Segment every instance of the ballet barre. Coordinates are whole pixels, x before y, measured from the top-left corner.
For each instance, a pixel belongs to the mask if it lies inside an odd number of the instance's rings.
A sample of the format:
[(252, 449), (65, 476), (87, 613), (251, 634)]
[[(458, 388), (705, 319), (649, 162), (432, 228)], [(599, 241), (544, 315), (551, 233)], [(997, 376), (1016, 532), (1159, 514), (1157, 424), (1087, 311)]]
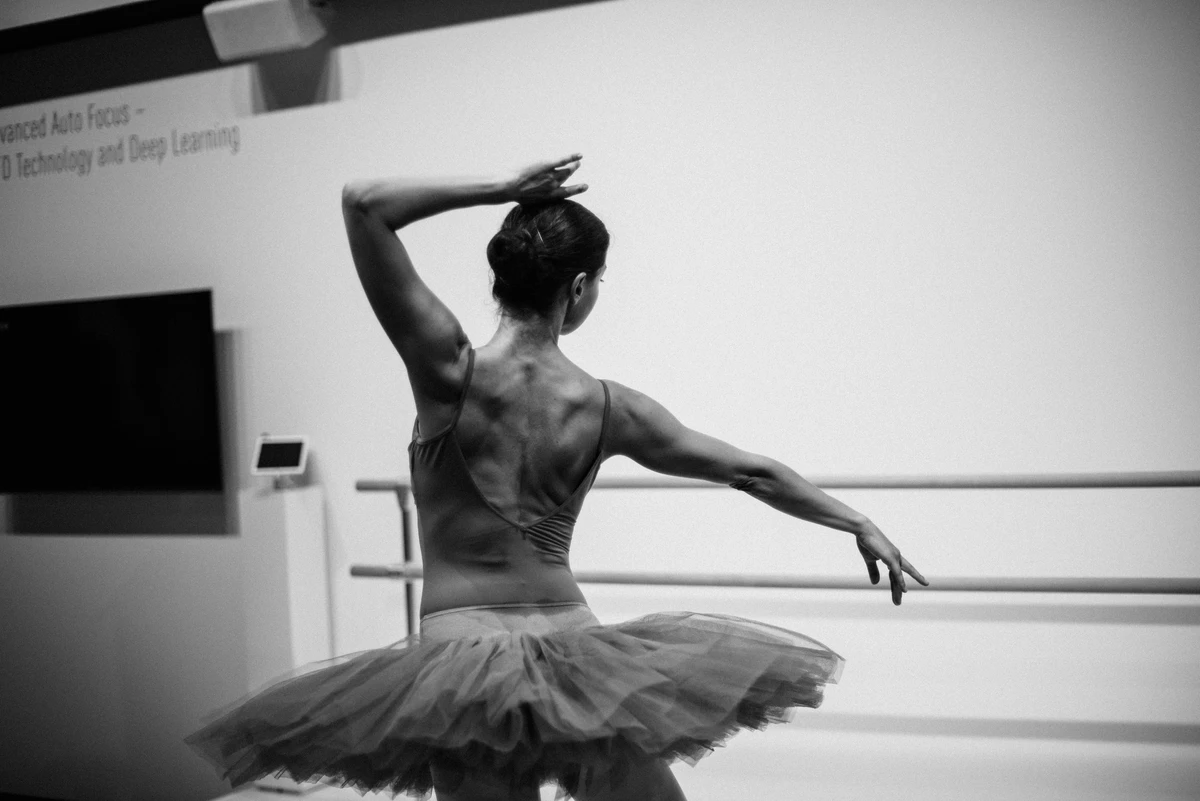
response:
[[(930, 475), (812, 475), (806, 479), (822, 489), (975, 490), (1012, 489), (1096, 489), (1200, 487), (1200, 470), (1184, 471), (1095, 472)], [(912, 580), (906, 582), (909, 590), (998, 593), (1052, 593), (1200, 595), (1200, 579), (1187, 578), (959, 577), (937, 577), (928, 588)], [(578, 583), (671, 586), (706, 586), (711, 587), (861, 590), (890, 589), (885, 576), (877, 586), (862, 578), (780, 575), (630, 573), (606, 571), (572, 571)], [(414, 509), (410, 484), (396, 479), (361, 479), (355, 483), (359, 492), (390, 492), (396, 495), (401, 510), (403, 562), (397, 565), (351, 565), (351, 576), (404, 580), (409, 635), (417, 629), (413, 584), (424, 577), (422, 566), (413, 562), (412, 543)], [(729, 489), (725, 484), (655, 475), (620, 477), (597, 477), (593, 490), (623, 489), (663, 490), (688, 489)]]
[[(820, 475), (806, 476), (806, 480), (823, 489), (901, 489), (924, 490), (949, 489), (1097, 489), (1200, 486), (1200, 470), (1179, 471), (1097, 472), (925, 475)], [(700, 480), (651, 475), (622, 477), (597, 477), (592, 489), (728, 489), (728, 485)], [(363, 492), (380, 491), (407, 493), (410, 485), (398, 480), (363, 479), (356, 482), (356, 489)]]
[[(1132, 594), (1177, 595), (1200, 595), (1200, 579), (1176, 578), (1081, 578), (1065, 577), (1021, 578), (989, 577), (939, 577), (927, 588), (910, 578), (906, 583), (909, 590), (963, 592)], [(761, 588), (862, 590), (891, 589), (886, 579), (874, 586), (865, 578), (789, 575), (713, 573), (688, 574), (653, 572), (572, 571), (578, 583), (671, 586), (699, 586), (733, 588)], [(399, 579), (410, 581), (423, 580), (423, 567), (416, 563), (382, 566), (351, 566), (351, 576)]]

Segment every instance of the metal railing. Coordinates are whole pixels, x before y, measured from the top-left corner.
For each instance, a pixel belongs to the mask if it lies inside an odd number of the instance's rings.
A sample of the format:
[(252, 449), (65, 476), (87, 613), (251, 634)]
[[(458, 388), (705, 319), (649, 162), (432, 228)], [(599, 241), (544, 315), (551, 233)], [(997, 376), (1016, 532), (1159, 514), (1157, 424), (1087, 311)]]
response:
[[(1200, 471), (935, 475), (913, 476), (890, 475), (870, 476), (829, 475), (807, 477), (810, 482), (824, 489), (984, 490), (993, 489), (1101, 489), (1200, 486)], [(937, 576), (927, 588), (909, 580), (909, 590), (959, 592), (1173, 594), (1200, 595), (1200, 579), (1192, 578), (951, 577)], [(889, 589), (886, 579), (873, 586), (864, 578), (726, 574), (677, 574), (642, 572), (572, 571), (578, 583), (765, 588), (862, 590)], [(408, 634), (417, 630), (412, 584), (423, 577), (422, 567), (412, 562), (413, 505), (410, 485), (404, 481), (365, 479), (356, 482), (356, 490), (364, 492), (394, 492), (401, 508), (403, 563), (399, 565), (352, 565), (351, 576), (399, 579), (405, 583)], [(597, 478), (593, 489), (725, 489), (723, 484), (658, 476)]]
[[(1189, 471), (1092, 472), (928, 475), (820, 475), (806, 476), (806, 480), (823, 489), (1053, 489), (1180, 487), (1200, 487), (1200, 470)], [(624, 477), (597, 477), (593, 489), (728, 489), (727, 485), (700, 480), (649, 475)], [(407, 493), (410, 487), (406, 482), (395, 480), (363, 479), (356, 482), (356, 489), (364, 492), (379, 491)]]

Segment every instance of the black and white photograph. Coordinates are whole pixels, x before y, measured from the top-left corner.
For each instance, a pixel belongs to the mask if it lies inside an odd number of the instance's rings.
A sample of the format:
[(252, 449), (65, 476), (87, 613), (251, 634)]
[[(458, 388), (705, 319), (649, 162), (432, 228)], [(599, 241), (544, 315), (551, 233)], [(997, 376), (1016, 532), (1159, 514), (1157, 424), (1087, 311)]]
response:
[(1200, 798), (1200, 4), (1183, 0), (0, 0), (0, 801), (711, 801), (820, 798), (826, 801), (1183, 801)]

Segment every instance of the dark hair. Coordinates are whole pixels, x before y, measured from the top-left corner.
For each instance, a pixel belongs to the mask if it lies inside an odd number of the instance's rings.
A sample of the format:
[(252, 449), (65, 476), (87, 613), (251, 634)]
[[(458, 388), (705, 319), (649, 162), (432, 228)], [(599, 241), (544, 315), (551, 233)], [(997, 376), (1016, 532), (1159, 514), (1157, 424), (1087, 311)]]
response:
[(604, 266), (609, 242), (609, 235), (605, 226), (593, 213), (572, 200), (564, 199), (536, 205), (516, 205), (506, 216), (501, 227), (488, 244), (487, 257), (495, 276), (492, 288), (493, 297), (509, 312), (542, 314), (549, 310), (561, 288), (581, 272), (593, 275)]

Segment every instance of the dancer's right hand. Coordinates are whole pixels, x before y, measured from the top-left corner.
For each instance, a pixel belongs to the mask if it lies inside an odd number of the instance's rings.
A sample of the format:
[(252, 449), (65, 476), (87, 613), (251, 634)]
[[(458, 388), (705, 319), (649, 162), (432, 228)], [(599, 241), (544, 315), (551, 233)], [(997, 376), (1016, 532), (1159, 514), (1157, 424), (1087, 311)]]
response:
[(902, 596), (907, 590), (903, 573), (907, 573), (927, 587), (930, 583), (905, 559), (901, 555), (899, 550), (873, 523), (867, 522), (862, 530), (857, 535), (857, 546), (866, 563), (871, 584), (878, 584), (880, 577), (877, 561), (881, 560), (888, 566), (893, 603), (900, 606)]
[(505, 190), (506, 200), (524, 203), (549, 201), (567, 198), (584, 191), (588, 188), (586, 184), (579, 184), (564, 186), (565, 181), (578, 169), (581, 163), (582, 155), (577, 153), (556, 160), (537, 163), (520, 170), (506, 183)]

